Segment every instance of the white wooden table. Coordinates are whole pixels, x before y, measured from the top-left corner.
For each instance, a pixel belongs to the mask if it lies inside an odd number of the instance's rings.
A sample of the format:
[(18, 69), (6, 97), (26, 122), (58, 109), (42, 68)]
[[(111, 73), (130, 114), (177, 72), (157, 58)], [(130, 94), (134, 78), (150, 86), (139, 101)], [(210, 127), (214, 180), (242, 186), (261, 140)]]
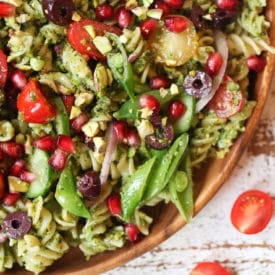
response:
[(235, 169), (232, 175), (211, 202), (195, 217), (191, 223), (187, 225), (169, 239), (151, 251), (125, 265), (106, 273), (110, 275), (134, 275), (159, 274), (188, 275), (197, 262), (204, 261), (218, 261), (228, 269), (232, 275), (275, 275), (275, 212), (267, 228), (263, 231), (254, 235), (245, 235), (236, 231), (231, 224), (230, 219), (230, 213), (232, 205), (239, 194), (249, 189), (259, 189), (270, 193), (273, 198), (273, 203), (275, 199), (275, 81), (275, 74), (274, 76), (270, 95), (268, 100), (259, 126), (255, 136), (246, 152)]

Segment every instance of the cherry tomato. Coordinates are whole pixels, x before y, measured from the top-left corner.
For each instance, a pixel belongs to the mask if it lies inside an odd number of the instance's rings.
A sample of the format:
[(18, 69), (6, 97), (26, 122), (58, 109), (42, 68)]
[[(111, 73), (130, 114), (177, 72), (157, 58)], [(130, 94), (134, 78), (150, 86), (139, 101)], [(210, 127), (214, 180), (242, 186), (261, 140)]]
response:
[(23, 118), (26, 122), (33, 123), (38, 123), (43, 124), (48, 122), (52, 118), (56, 117), (56, 112), (54, 108), (47, 100), (43, 95), (39, 87), (37, 82), (33, 80), (30, 80), (23, 89), (19, 95), (17, 101), (17, 105), (18, 111), (23, 114)]
[(86, 19), (82, 19), (79, 21), (75, 21), (71, 23), (68, 29), (67, 34), (68, 40), (72, 46), (77, 51), (82, 54), (87, 55), (91, 58), (102, 61), (103, 61), (107, 58), (99, 52), (95, 46), (93, 42), (93, 38), (86, 29), (90, 26), (92, 27), (96, 35), (102, 36), (106, 32), (110, 32), (119, 35), (122, 33), (120, 29), (94, 20)]
[(198, 263), (193, 270), (192, 270), (190, 275), (229, 275), (229, 272), (223, 267), (218, 263), (214, 262), (200, 262), (202, 263)]
[(7, 79), (8, 71), (7, 57), (6, 56), (0, 48), (0, 87), (4, 87)]
[(243, 107), (245, 102), (245, 98), (237, 83), (233, 82), (235, 81), (229, 77), (230, 76), (225, 75), (223, 81), (218, 89), (215, 94), (215, 95), (211, 101), (209, 102), (208, 107), (213, 110), (214, 110), (218, 117), (223, 118), (227, 118), (239, 112)]
[(15, 6), (7, 3), (2, 3), (1, 1), (0, 6), (0, 18), (3, 17), (10, 17), (15, 15), (16, 11), (16, 10)]
[(266, 227), (270, 220), (272, 216), (273, 210), (272, 198), (266, 193), (258, 190), (248, 190), (240, 195), (235, 202), (232, 209), (231, 214), (231, 221), (233, 225), (236, 229), (242, 233), (247, 234), (253, 234), (257, 233), (261, 231)]
[(2, 199), (4, 195), (5, 191), (5, 181), (4, 176), (2, 172), (0, 172), (0, 199)]

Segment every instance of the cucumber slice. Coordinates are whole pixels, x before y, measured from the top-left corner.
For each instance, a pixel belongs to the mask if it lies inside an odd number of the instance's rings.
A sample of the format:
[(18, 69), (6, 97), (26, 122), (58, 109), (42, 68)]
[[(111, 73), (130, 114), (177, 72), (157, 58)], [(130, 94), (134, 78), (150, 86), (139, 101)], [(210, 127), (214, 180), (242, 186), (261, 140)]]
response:
[(173, 126), (174, 126), (174, 128), (176, 135), (178, 135), (189, 130), (192, 124), (193, 119), (194, 117), (196, 105), (196, 100), (191, 96), (185, 93), (184, 93), (178, 98), (186, 107), (186, 111), (184, 115), (178, 120), (177, 120)]
[(48, 163), (49, 157), (47, 153), (39, 149), (35, 148), (33, 153), (29, 158), (28, 165), (29, 163), (29, 169), (35, 176), (35, 181), (31, 183), (27, 193), (25, 194), (29, 198), (36, 198), (36, 197), (45, 195), (49, 190), (54, 180), (54, 174), (55, 174), (53, 170), (49, 165)]
[(54, 126), (57, 134), (64, 135), (70, 135), (70, 128), (69, 117), (67, 113), (66, 109), (63, 102), (61, 98), (55, 98), (54, 101), (58, 111), (58, 113), (54, 121)]

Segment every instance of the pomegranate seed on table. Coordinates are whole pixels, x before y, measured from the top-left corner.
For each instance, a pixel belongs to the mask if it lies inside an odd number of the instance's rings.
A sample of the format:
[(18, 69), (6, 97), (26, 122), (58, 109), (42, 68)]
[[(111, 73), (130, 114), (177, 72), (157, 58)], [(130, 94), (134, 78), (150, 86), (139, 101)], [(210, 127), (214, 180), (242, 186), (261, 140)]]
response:
[(181, 33), (182, 32), (188, 28), (188, 24), (189, 24), (185, 17), (176, 15), (169, 15), (164, 18), (165, 27), (171, 32), (177, 33)]
[(71, 137), (70, 136), (62, 135), (58, 135), (57, 142), (57, 146), (62, 150), (68, 153), (75, 153), (75, 146), (73, 141)]
[(68, 156), (68, 153), (65, 152), (58, 148), (54, 152), (51, 156), (49, 160), (49, 164), (53, 169), (57, 171), (61, 171), (65, 168)]
[(70, 114), (71, 112), (72, 107), (74, 104), (75, 100), (75, 96), (73, 95), (63, 95), (62, 98), (62, 100), (66, 109), (67, 113)]
[(166, 15), (167, 15), (171, 13), (171, 10), (167, 3), (166, 3), (162, 1), (156, 1), (155, 6), (154, 4), (154, 8), (159, 9), (161, 9), (163, 12), (164, 17)]
[(148, 19), (142, 22), (140, 26), (141, 30), (141, 32), (144, 38), (147, 39), (150, 37), (150, 36), (154, 31), (157, 27), (158, 25), (158, 20), (154, 19), (150, 18), (152, 19)]
[(176, 9), (181, 9), (183, 5), (184, 1), (185, 0), (164, 0), (165, 3), (170, 7)]
[(117, 141), (119, 142), (123, 142), (126, 137), (128, 129), (128, 126), (126, 122), (122, 121), (114, 121), (113, 124), (113, 130), (115, 134), (116, 138)]
[(20, 176), (21, 172), (22, 172), (25, 165), (25, 161), (23, 159), (19, 159), (15, 161), (11, 167), (9, 171), (9, 175), (17, 177)]
[(206, 71), (210, 76), (214, 76), (217, 75), (222, 65), (223, 61), (223, 59), (220, 53), (218, 52), (214, 52), (209, 55), (206, 64)]
[(41, 137), (33, 141), (33, 146), (39, 149), (47, 152), (51, 152), (55, 150), (56, 148), (56, 142), (54, 138), (52, 136), (48, 135), (47, 136)]
[(154, 115), (155, 114), (159, 113), (160, 109), (160, 103), (158, 99), (152, 95), (148, 94), (144, 94), (140, 96), (138, 101), (140, 108), (147, 108), (153, 111)]
[(149, 84), (150, 88), (154, 89), (167, 88), (170, 86), (170, 81), (166, 76), (160, 75), (162, 76), (155, 76), (150, 79), (150, 83)]
[(131, 12), (124, 7), (122, 7), (118, 9), (117, 13), (117, 17), (118, 25), (122, 28), (126, 28), (130, 25), (132, 20), (132, 16)]
[(114, 7), (112, 5), (108, 4), (103, 4), (105, 5), (98, 6), (96, 9), (96, 15), (97, 19), (102, 20), (109, 20), (113, 18), (115, 11), (114, 12)]
[(7, 206), (13, 206), (20, 198), (20, 193), (9, 193), (5, 195), (2, 201), (3, 204)]
[(259, 72), (263, 70), (266, 65), (266, 61), (265, 57), (255, 56), (257, 55), (253, 55), (249, 57), (246, 62), (248, 68), (257, 72)]
[(15, 88), (22, 89), (27, 83), (27, 79), (23, 71), (19, 70), (16, 70), (11, 74), (10, 79)]
[(141, 140), (136, 130), (134, 129), (132, 129), (128, 131), (126, 135), (127, 144), (131, 147), (137, 147), (141, 144)]
[(236, 10), (238, 6), (238, 0), (217, 0), (217, 6), (221, 9), (230, 11), (232, 10)]
[(35, 175), (31, 172), (24, 170), (20, 173), (20, 178), (21, 180), (26, 182), (31, 183), (35, 180)]
[(178, 119), (185, 113), (186, 109), (185, 105), (180, 101), (178, 100), (173, 100), (168, 106), (168, 117), (171, 119), (176, 120)]
[(121, 200), (119, 195), (117, 194), (112, 194), (108, 196), (106, 200), (106, 203), (109, 210), (112, 215), (121, 215)]
[(71, 125), (72, 129), (76, 132), (81, 132), (81, 129), (89, 120), (88, 116), (84, 113), (82, 113), (74, 119), (72, 120)]
[(129, 224), (131, 223), (125, 225), (125, 230), (128, 237), (128, 238), (132, 244), (133, 244), (139, 241), (140, 237), (140, 232), (137, 226), (133, 224)]
[(18, 158), (23, 154), (23, 150), (22, 146), (12, 141), (8, 141), (6, 142), (0, 142), (0, 151), (1, 151), (10, 157), (14, 158)]
[(16, 13), (16, 9), (14, 5), (6, 3), (0, 2), (0, 18), (3, 17), (10, 17), (15, 15)]

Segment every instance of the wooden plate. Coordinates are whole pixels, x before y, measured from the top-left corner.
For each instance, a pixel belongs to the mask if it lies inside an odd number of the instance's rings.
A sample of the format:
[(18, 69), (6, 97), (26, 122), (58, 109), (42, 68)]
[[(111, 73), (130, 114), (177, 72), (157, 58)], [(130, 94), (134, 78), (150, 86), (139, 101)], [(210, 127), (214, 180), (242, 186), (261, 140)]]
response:
[[(148, 251), (162, 242), (184, 226), (185, 223), (173, 205), (161, 205), (153, 209), (154, 223), (152, 226), (150, 235), (145, 238), (134, 246), (129, 245), (116, 251), (103, 253), (92, 257), (90, 261), (86, 261), (82, 253), (78, 249), (74, 249), (65, 255), (45, 272), (42, 274), (71, 274), (76, 275), (97, 274), (121, 265), (130, 260), (135, 258)], [(262, 73), (259, 74), (255, 83), (255, 90), (252, 97), (257, 100), (257, 104), (253, 113), (246, 125), (246, 130), (238, 139), (225, 158), (221, 160), (212, 160), (207, 165), (207, 169), (203, 169), (204, 173), (196, 174), (194, 195), (195, 201), (195, 213), (196, 215), (209, 201), (213, 197), (229, 176), (244, 151), (256, 128), (260, 118), (265, 102), (267, 98), (275, 61), (275, 56), (267, 53), (267, 65)], [(270, 0), (267, 11), (267, 17), (271, 23), (270, 34), (271, 45), (275, 45), (275, 1)], [(6, 272), (6, 274), (22, 275), (31, 273), (25, 272), (21, 269)]]

